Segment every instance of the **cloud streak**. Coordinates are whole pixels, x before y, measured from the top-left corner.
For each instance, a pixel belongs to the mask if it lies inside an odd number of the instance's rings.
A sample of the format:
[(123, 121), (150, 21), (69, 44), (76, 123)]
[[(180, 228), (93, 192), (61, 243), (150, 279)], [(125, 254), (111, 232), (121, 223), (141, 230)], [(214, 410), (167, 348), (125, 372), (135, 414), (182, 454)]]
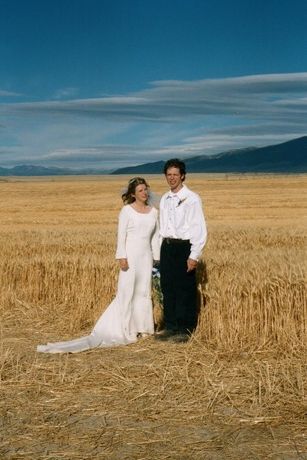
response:
[[(26, 158), (50, 164), (82, 166), (86, 163), (99, 167), (103, 164), (126, 165), (158, 160), (176, 154), (184, 157), (200, 154), (210, 154), (234, 148), (280, 142), (306, 134), (307, 108), (307, 73), (272, 74), (192, 81), (154, 81), (148, 89), (130, 94), (88, 99), (60, 100), (74, 93), (75, 89), (69, 88), (57, 92), (57, 100), (0, 104), (0, 115), (12, 120), (10, 126), (1, 127), (8, 130), (18, 146), (15, 157), (10, 151), (10, 159), (18, 162), (22, 149)], [(30, 120), (37, 121), (41, 129), (38, 142), (31, 141), (29, 133), (25, 134), (25, 125), (31, 125)], [(66, 127), (63, 131), (63, 121)], [(8, 155), (5, 161), (10, 161)]]
[(3, 90), (0, 90), (0, 97), (17, 97), (22, 96), (18, 93), (12, 92)]
[[(287, 74), (263, 75), (188, 82), (182, 81), (168, 81), (152, 82), (152, 88), (131, 95), (62, 101), (53, 101), (9, 104), (3, 107), (7, 110), (18, 112), (38, 113), (78, 114), (82, 116), (96, 116), (117, 118), (121, 120), (153, 120), (167, 121), (191, 115), (225, 115), (238, 113), (243, 114), (263, 114), (261, 110), (273, 114), (279, 111), (282, 106), (284, 110), (292, 111), (298, 108), (307, 110), (307, 72), (299, 74)], [(62, 90), (58, 93), (68, 95), (69, 91)]]
[(56, 90), (56, 91), (53, 98), (57, 100), (58, 100), (66, 99), (74, 97), (78, 94), (78, 88), (68, 87), (67, 88), (63, 88)]

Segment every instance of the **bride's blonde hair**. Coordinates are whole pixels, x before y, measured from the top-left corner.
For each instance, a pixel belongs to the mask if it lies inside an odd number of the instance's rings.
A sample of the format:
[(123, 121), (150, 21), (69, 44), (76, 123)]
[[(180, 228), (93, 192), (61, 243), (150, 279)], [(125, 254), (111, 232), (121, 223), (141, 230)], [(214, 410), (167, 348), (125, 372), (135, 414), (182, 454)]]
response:
[[(129, 180), (127, 189), (122, 195), (122, 199), (125, 205), (126, 204), (130, 204), (134, 202), (136, 197), (132, 196), (135, 194), (136, 187), (139, 185), (145, 185), (149, 190), (149, 186), (145, 179), (141, 177), (135, 177)], [(147, 201), (146, 204), (148, 204)]]

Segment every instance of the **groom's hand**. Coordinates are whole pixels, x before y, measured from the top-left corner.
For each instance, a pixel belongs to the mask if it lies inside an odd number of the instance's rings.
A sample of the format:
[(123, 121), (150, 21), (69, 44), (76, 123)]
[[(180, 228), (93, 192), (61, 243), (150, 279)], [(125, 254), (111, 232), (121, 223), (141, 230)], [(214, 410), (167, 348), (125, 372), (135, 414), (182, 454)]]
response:
[(189, 258), (187, 261), (187, 272), (189, 272), (195, 270), (197, 266), (197, 261), (193, 259)]
[(119, 261), (120, 269), (124, 271), (127, 271), (129, 267), (128, 262), (126, 258), (122, 258), (124, 259), (119, 259)]

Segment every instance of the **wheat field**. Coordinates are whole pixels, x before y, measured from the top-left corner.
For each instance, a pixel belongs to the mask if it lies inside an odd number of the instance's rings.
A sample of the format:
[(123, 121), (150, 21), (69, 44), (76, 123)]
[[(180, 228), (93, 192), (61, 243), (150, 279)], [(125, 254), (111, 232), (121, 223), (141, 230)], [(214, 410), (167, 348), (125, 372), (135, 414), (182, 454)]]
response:
[[(268, 176), (191, 174), (187, 176), (187, 185), (200, 194), (204, 204), (209, 236), (199, 267), (198, 280), (200, 312), (198, 328), (187, 344), (160, 343), (150, 337), (128, 346), (64, 355), (38, 355), (35, 350), (37, 344), (86, 335), (116, 293), (118, 267), (114, 259), (118, 213), (121, 207), (120, 194), (129, 177), (123, 176), (0, 179), (0, 280), (0, 459), (149, 459), (191, 460), (254, 459), (290, 460), (307, 458), (306, 351), (307, 325), (306, 296), (306, 229), (307, 217), (306, 176)], [(167, 189), (162, 176), (146, 176), (157, 197)], [(161, 308), (155, 300), (154, 314), (157, 324), (161, 321)]]

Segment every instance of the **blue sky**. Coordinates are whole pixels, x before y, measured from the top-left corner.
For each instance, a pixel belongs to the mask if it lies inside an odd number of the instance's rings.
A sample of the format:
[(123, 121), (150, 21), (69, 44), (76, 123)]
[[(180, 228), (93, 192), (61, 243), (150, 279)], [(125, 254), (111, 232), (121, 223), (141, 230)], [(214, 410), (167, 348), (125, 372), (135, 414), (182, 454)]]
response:
[(210, 155), (230, 149), (279, 143), (307, 134), (307, 0), (154, 0), (0, 0), (0, 166), (7, 167), (23, 164), (77, 168), (92, 168), (109, 169), (175, 157), (185, 158), (202, 154)]

